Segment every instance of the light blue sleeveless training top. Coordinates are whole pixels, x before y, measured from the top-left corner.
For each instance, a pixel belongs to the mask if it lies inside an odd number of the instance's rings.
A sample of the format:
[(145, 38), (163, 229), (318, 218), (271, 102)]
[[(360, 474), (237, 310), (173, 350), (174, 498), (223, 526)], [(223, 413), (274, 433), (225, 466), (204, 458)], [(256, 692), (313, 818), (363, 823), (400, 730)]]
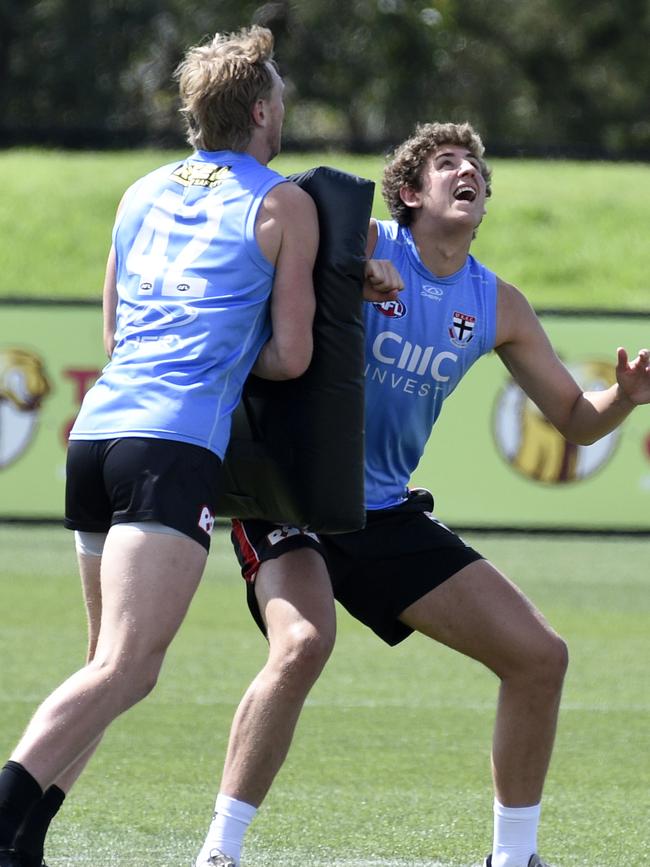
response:
[(443, 403), (475, 361), (494, 348), (496, 324), (496, 277), (470, 255), (459, 271), (447, 277), (435, 277), (422, 263), (409, 229), (390, 221), (378, 221), (378, 240), (372, 258), (391, 260), (402, 276), (405, 286), (397, 301), (364, 305), (366, 336), (365, 399), (366, 448), (365, 494), (367, 509), (387, 508), (404, 501), (408, 482), (419, 461)]
[(286, 179), (245, 153), (198, 151), (184, 161), (162, 167), (138, 181), (127, 191), (114, 228), (113, 240), (117, 261), (117, 343), (112, 359), (85, 398), (70, 439), (102, 439), (135, 436), (169, 439), (204, 446), (223, 458), (229, 438), (232, 412), (240, 399), (243, 383), (270, 333), (269, 297), (275, 269), (263, 256), (255, 239), (255, 218), (265, 193)]

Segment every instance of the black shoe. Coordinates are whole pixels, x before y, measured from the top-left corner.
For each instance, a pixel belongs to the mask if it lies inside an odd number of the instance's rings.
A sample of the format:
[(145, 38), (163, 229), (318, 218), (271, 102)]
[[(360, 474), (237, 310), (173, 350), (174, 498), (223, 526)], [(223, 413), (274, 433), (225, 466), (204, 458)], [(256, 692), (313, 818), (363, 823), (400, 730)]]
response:
[[(201, 867), (237, 867), (236, 861), (217, 849), (212, 849), (207, 860)], [(0, 867), (2, 867), (1, 863)]]

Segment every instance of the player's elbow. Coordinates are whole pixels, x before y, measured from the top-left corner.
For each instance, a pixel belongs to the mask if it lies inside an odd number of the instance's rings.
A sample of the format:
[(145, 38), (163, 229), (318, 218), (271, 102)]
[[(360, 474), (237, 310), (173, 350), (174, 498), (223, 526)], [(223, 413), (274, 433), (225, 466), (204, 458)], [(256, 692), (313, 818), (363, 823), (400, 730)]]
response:
[(591, 445), (600, 438), (598, 435), (592, 435), (588, 433), (568, 427), (563, 428), (559, 426), (557, 428), (559, 433), (568, 444), (572, 446), (586, 446)]
[(299, 377), (306, 372), (311, 361), (313, 350), (313, 345), (311, 341), (303, 342), (298, 347), (288, 348), (280, 357), (278, 368), (278, 378), (285, 379), (294, 379)]
[(584, 400), (584, 394), (581, 394), (572, 406), (569, 412), (554, 421), (555, 426), (564, 439), (570, 444), (576, 446), (590, 446), (603, 436), (602, 426), (598, 415), (590, 404)]
[(599, 440), (604, 433), (590, 426), (582, 425), (575, 423), (569, 423), (563, 426), (558, 425), (559, 432), (568, 443), (575, 446), (588, 446), (593, 444)]
[(582, 446), (588, 446), (592, 445), (598, 441), (603, 436), (599, 433), (597, 434), (584, 434), (580, 436), (575, 436), (569, 440), (573, 445)]

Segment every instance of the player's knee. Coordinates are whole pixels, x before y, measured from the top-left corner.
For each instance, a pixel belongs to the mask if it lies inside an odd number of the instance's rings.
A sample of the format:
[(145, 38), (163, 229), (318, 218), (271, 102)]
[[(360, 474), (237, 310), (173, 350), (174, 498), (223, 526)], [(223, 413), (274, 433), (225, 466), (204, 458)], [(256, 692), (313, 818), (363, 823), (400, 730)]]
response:
[(334, 646), (335, 632), (334, 627), (324, 626), (318, 627), (311, 623), (303, 620), (293, 625), (288, 631), (285, 637), (286, 642), (281, 664), (284, 678), (313, 681), (320, 674), (330, 655)]
[(556, 634), (554, 637), (553, 662), (555, 674), (561, 686), (563, 682), (568, 667), (569, 661), (569, 651), (566, 641)]
[(149, 695), (155, 687), (158, 681), (158, 677), (160, 670), (160, 665), (154, 666), (143, 666), (131, 683), (130, 694), (131, 704), (135, 704)]
[(295, 630), (292, 636), (293, 651), (292, 655), (294, 665), (298, 665), (303, 669), (320, 672), (330, 656), (334, 643), (334, 633), (327, 628), (323, 627), (317, 627), (310, 623), (302, 622)]
[(89, 667), (97, 672), (104, 686), (105, 691), (111, 694), (112, 701), (118, 714), (124, 712), (147, 696), (154, 688), (157, 682), (162, 662), (160, 655), (156, 653), (155, 657), (144, 659), (130, 657), (126, 659), (122, 656), (111, 659), (103, 660), (95, 658), (89, 663)]
[(567, 644), (560, 636), (553, 632), (548, 631), (540, 645), (531, 656), (529, 667), (529, 675), (535, 683), (537, 689), (545, 688), (550, 692), (557, 692), (561, 690), (568, 666), (569, 656)]
[(133, 666), (136, 670), (131, 680), (131, 695), (133, 703), (137, 703), (151, 693), (157, 684), (159, 675), (161, 670), (165, 655), (165, 649), (151, 648), (141, 654)]

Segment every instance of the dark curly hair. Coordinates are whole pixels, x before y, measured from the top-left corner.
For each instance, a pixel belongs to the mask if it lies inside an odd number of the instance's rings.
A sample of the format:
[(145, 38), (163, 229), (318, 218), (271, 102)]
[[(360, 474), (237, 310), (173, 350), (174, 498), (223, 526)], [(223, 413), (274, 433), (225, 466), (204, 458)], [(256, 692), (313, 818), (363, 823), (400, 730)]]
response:
[(414, 216), (414, 211), (401, 200), (400, 191), (406, 185), (415, 190), (421, 190), (422, 173), (429, 157), (438, 148), (443, 145), (454, 145), (464, 147), (478, 160), (481, 174), (486, 182), (486, 197), (491, 196), (491, 171), (483, 158), (484, 148), (481, 138), (469, 123), (458, 124), (449, 122), (445, 123), (434, 122), (417, 126), (414, 134), (397, 148), (390, 157), (383, 174), (382, 188), (383, 196), (392, 217), (401, 225), (410, 225)]

